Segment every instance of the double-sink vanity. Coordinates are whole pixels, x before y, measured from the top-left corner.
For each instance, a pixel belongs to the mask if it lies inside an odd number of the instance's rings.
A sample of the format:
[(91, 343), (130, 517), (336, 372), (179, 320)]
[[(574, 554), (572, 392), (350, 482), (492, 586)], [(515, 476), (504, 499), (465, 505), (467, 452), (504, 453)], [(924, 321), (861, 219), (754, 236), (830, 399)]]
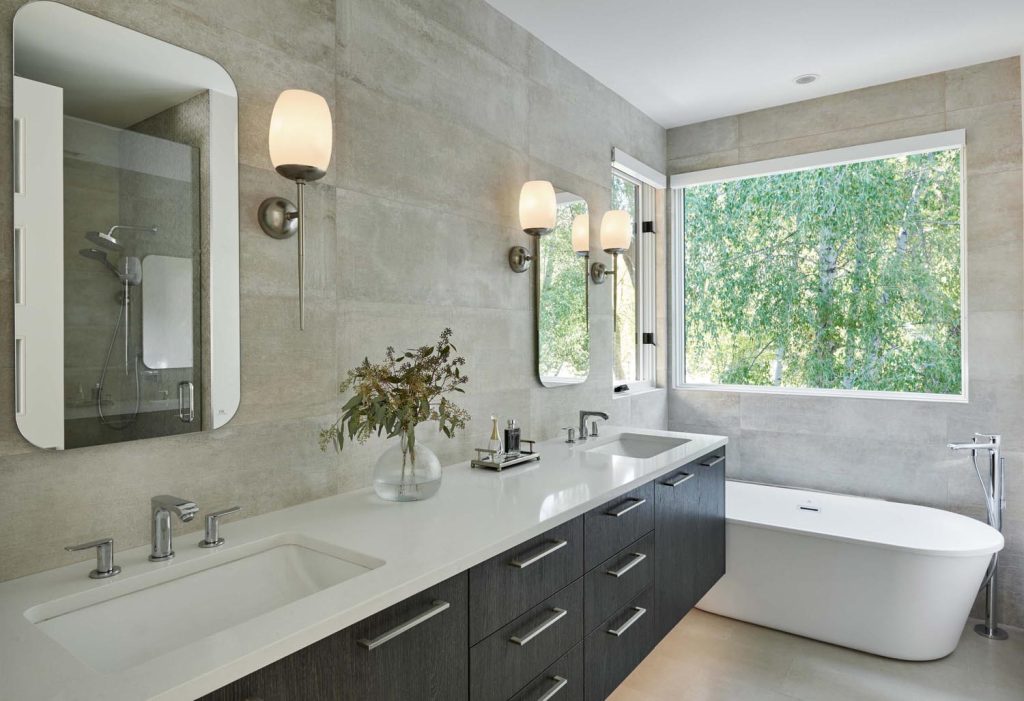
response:
[(571, 444), (556, 440), (538, 444), (540, 462), (498, 473), (470, 469), (467, 463), (446, 468), (443, 487), (433, 500), (388, 504), (364, 489), (224, 525), (225, 545), (206, 550), (179, 536), (173, 561), (153, 563), (149, 546), (116, 553), (120, 575), (93, 581), (84, 562), (0, 584), (0, 653), (5, 694), (18, 699), (417, 699), (604, 699), (724, 572), (724, 437), (608, 427), (601, 437)]

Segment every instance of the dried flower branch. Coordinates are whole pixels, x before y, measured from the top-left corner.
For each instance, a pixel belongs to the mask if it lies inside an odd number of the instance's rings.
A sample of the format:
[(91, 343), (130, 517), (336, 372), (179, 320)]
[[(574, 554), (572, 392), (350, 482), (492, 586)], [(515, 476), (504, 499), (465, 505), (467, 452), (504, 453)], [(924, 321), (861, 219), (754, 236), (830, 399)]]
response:
[(405, 435), (411, 450), (415, 443), (415, 426), (425, 421), (437, 421), (441, 432), (451, 439), (456, 430), (464, 428), (470, 415), (443, 395), (454, 392), (463, 393), (468, 379), (461, 371), (466, 362), (463, 357), (453, 355), (458, 351), (451, 342), (452, 330), (446, 327), (436, 344), (412, 349), (400, 354), (392, 347), (387, 347), (384, 362), (375, 365), (366, 358), (358, 367), (349, 371), (339, 390), (342, 394), (350, 389), (355, 392), (342, 408), (342, 414), (335, 423), (320, 432), (319, 444), (322, 451), (332, 444), (341, 452), (347, 439), (363, 442), (374, 433), (391, 437)]

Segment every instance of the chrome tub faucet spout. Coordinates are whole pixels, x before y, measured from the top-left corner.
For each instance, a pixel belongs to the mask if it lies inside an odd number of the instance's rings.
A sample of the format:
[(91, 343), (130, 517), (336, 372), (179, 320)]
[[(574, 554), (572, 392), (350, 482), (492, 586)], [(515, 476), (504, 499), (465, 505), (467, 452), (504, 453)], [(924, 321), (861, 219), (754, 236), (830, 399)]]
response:
[(171, 560), (174, 556), (172, 537), (172, 514), (176, 516), (183, 522), (188, 522), (194, 519), (198, 512), (198, 505), (192, 501), (168, 495), (158, 495), (151, 499), (152, 548), (149, 560), (157, 562)]

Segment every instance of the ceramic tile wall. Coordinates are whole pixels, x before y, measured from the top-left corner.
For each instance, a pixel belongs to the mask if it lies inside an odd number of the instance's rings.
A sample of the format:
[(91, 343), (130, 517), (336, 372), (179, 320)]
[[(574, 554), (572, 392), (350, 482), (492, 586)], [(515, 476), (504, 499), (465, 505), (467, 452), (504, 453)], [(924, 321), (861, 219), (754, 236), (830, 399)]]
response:
[[(248, 0), (74, 0), (67, 4), (210, 57), (231, 73), (239, 93), (242, 401), (234, 421), (218, 431), (56, 453), (34, 449), (19, 436), (12, 415), (11, 353), (0, 358), (0, 580), (83, 559), (63, 552), (62, 545), (111, 534), (123, 549), (148, 542), (148, 498), (161, 492), (187, 496), (209, 509), (240, 503), (250, 515), (368, 485), (373, 461), (383, 448), (376, 442), (337, 454), (318, 451), (317, 432), (340, 406), (336, 389), (343, 372), (367, 355), (379, 356), (385, 347), (429, 342), (446, 326), (452, 327), (471, 379), (465, 403), (475, 420), (455, 441), (431, 440), (444, 463), (458, 462), (485, 438), (489, 414), (519, 418), (527, 435), (544, 440), (572, 421), (580, 407), (608, 411), (617, 422), (665, 426), (665, 393), (612, 400), (611, 287), (596, 288), (591, 296), (592, 372), (589, 382), (574, 388), (543, 389), (535, 379), (530, 276), (512, 274), (505, 260), (508, 247), (526, 240), (517, 229), (517, 197), (523, 180), (542, 178), (587, 197), (593, 216), (592, 242), (609, 197), (609, 159), (614, 145), (663, 170), (666, 151), (665, 130), (481, 0), (317, 0), (255, 3)], [(281, 89), (306, 88), (326, 96), (337, 123), (334, 156), (327, 178), (307, 188), (307, 329), (296, 331), (295, 240), (283, 243), (263, 235), (256, 222), (256, 207), (266, 195), (293, 195), (291, 185), (273, 172), (266, 146), (272, 106)], [(11, 32), (0, 34), (0, 134), (11, 129)], [(12, 345), (11, 303), (6, 291), (0, 297), (0, 347)], [(9, 191), (10, 152), (0, 152), (0, 190)], [(21, 1), (0, 2), (0, 21), (9, 28)], [(0, 201), (0, 218), (11, 228), (10, 197)], [(10, 266), (0, 266), (0, 290), (10, 290)], [(10, 239), (0, 236), (0, 258), (10, 261)]]

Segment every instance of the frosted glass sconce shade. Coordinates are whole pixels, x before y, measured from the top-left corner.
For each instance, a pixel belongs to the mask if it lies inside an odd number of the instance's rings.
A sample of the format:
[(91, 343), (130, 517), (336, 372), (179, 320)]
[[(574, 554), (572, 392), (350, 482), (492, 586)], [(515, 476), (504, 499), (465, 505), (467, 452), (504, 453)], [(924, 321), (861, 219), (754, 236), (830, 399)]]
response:
[(289, 179), (310, 181), (323, 178), (331, 159), (333, 139), (333, 125), (329, 106), (322, 96), (305, 90), (291, 89), (281, 93), (275, 104), (271, 118), (269, 134), (269, 150), (272, 163), (277, 171)]
[(632, 228), (629, 213), (622, 210), (612, 210), (605, 213), (602, 220), (600, 235), (601, 247), (606, 253), (621, 253), (629, 249), (632, 241)]
[(555, 225), (557, 209), (556, 195), (552, 184), (547, 181), (528, 181), (523, 185), (520, 196), (519, 207), (520, 224), (523, 231), (532, 236), (540, 236), (551, 230)]
[(589, 255), (589, 245), (590, 229), (589, 214), (580, 214), (575, 217), (572, 224), (572, 246), (577, 256), (585, 257)]

